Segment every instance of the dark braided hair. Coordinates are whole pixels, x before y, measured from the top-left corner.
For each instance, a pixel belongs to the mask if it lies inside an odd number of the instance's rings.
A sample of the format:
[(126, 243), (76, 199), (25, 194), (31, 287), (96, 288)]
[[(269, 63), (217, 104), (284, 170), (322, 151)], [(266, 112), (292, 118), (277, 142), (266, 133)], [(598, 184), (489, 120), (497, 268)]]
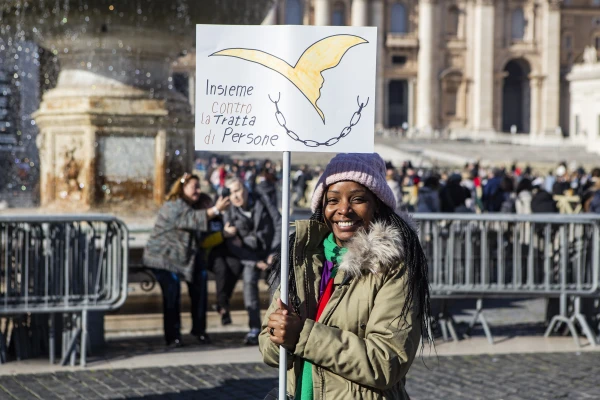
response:
[[(421, 329), (422, 341), (431, 344), (432, 339), (429, 333), (430, 316), (431, 314), (428, 275), (428, 264), (416, 231), (406, 220), (398, 215), (388, 206), (380, 202), (379, 211), (374, 218), (374, 222), (382, 222), (392, 226), (400, 232), (405, 257), (402, 261), (407, 270), (407, 282), (406, 301), (397, 319), (404, 320), (414, 305)], [(296, 236), (295, 232), (289, 236), (289, 303), (297, 314), (300, 315), (300, 299), (298, 295), (294, 270), (294, 257), (293, 252)], [(271, 287), (272, 294), (280, 282), (281, 261), (280, 253), (275, 258), (268, 280)], [(318, 208), (309, 220), (325, 223), (322, 210)]]

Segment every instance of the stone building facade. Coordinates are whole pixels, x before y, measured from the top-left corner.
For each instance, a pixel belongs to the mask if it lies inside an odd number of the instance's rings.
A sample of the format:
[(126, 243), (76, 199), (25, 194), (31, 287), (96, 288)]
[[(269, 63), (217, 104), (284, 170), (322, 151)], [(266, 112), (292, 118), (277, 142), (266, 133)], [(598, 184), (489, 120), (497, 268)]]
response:
[(571, 99), (570, 110), (570, 129), (572, 141), (584, 146), (590, 151), (600, 153), (600, 65), (596, 49), (590, 46), (584, 53), (583, 63), (575, 65), (567, 77), (570, 83), (570, 95)]
[[(413, 132), (423, 135), (436, 131), (448, 132), (451, 137), (493, 138), (541, 143), (563, 142), (563, 137), (570, 134), (569, 83), (566, 77), (573, 65), (581, 60), (585, 47), (592, 46), (600, 51), (600, 0), (281, 0), (263, 23), (268, 24), (297, 24), (375, 26), (379, 28), (376, 123), (379, 128), (410, 127)], [(516, 135), (504, 135), (510, 131)]]

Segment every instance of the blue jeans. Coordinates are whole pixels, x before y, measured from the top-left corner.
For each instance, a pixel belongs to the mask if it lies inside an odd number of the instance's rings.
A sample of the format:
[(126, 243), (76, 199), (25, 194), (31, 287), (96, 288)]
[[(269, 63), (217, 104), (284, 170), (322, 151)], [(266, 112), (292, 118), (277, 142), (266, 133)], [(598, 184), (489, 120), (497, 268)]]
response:
[[(168, 345), (175, 340), (181, 338), (181, 321), (180, 312), (181, 280), (177, 274), (165, 270), (153, 269), (153, 272), (161, 288), (163, 296), (163, 326), (165, 338)], [(192, 328), (191, 335), (197, 335), (204, 334), (206, 330), (207, 294), (207, 271), (203, 269), (196, 273), (194, 282), (187, 282), (191, 302)]]

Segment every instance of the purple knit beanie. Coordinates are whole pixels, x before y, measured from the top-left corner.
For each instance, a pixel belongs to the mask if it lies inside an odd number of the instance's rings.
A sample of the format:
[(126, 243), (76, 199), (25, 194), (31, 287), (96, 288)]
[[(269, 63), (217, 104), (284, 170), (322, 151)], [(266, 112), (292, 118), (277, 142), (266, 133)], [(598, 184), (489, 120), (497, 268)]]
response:
[(321, 204), (323, 195), (326, 188), (335, 183), (343, 181), (351, 181), (359, 183), (367, 188), (386, 205), (395, 210), (396, 206), (396, 202), (392, 191), (386, 181), (386, 166), (384, 160), (376, 153), (371, 154), (355, 153), (342, 153), (335, 156), (326, 167), (324, 172), (318, 181), (313, 194), (311, 204), (311, 208), (314, 213)]

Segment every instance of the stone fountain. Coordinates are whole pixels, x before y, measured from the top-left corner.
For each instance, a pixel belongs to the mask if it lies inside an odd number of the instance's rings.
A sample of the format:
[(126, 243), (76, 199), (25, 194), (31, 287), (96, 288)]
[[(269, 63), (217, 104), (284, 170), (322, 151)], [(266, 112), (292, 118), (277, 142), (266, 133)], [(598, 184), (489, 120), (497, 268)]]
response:
[(107, 209), (154, 208), (161, 203), (171, 182), (192, 165), (194, 150), (193, 136), (194, 123), (188, 100), (172, 88), (171, 63), (194, 46), (196, 23), (255, 24), (262, 22), (274, 0), (118, 0), (76, 0), (44, 1), (0, 0), (0, 18), (4, 32), (25, 40), (33, 40), (56, 57), (60, 65), (60, 72), (56, 86), (44, 94), (39, 110), (33, 115), (39, 130), (37, 141), (40, 157), (40, 194), (42, 207), (82, 211), (92, 209)]

